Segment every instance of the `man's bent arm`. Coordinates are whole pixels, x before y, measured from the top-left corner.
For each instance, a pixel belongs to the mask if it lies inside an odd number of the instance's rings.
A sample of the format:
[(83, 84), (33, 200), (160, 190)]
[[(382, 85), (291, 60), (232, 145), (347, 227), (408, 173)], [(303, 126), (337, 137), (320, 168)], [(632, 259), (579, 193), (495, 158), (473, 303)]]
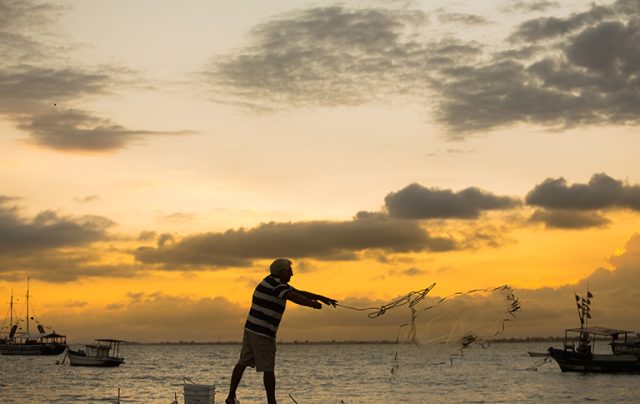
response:
[(317, 309), (321, 309), (322, 305), (317, 301), (306, 296), (296, 290), (292, 290), (287, 294), (286, 299), (291, 301), (299, 305), (310, 307)]

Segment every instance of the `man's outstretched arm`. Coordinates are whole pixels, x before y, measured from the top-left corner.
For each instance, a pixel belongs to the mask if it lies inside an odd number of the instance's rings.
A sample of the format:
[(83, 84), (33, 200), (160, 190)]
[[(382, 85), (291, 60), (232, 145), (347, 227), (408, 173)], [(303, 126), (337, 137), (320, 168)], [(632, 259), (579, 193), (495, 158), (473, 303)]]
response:
[(320, 295), (305, 291), (297, 290), (295, 290), (295, 292), (308, 299), (316, 301), (320, 301), (327, 305), (330, 305), (336, 308), (337, 300), (333, 299)]
[(315, 309), (321, 309), (322, 306), (317, 300), (309, 298), (301, 293), (301, 291), (296, 290), (292, 290), (286, 295), (286, 299), (300, 305), (311, 307)]

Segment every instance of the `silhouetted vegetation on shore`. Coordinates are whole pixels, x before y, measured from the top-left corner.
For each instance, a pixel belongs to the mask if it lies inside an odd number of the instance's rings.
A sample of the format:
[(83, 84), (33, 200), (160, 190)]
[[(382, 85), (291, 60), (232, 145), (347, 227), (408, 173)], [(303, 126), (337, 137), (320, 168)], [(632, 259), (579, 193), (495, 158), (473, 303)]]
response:
[[(385, 344), (396, 344), (396, 340), (334, 340), (320, 341), (298, 340), (278, 340), (278, 344), (287, 345), (362, 345)], [(155, 342), (133, 341), (124, 342), (123, 344), (130, 345), (239, 345), (242, 341), (188, 341), (181, 340), (177, 341), (165, 341)], [(529, 343), (562, 341), (564, 337), (556, 336), (548, 336), (546, 337), (529, 337), (515, 338), (517, 337), (494, 339), (490, 343)], [(400, 341), (401, 344), (408, 344), (411, 342)]]

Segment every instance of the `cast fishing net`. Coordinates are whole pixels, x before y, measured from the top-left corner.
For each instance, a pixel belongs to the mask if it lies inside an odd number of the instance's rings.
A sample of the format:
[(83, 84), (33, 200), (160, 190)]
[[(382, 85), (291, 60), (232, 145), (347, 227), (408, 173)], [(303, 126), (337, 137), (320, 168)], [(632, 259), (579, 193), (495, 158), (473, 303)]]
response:
[(521, 306), (511, 287), (507, 285), (492, 288), (478, 289), (454, 293), (444, 297), (431, 297), (430, 292), (435, 288), (435, 283), (426, 288), (411, 292), (382, 306), (361, 308), (340, 305), (348, 309), (366, 312), (369, 318), (374, 319), (384, 315), (390, 310), (406, 310), (406, 321), (398, 325), (397, 335), (390, 379), (395, 382), (402, 367), (403, 355), (408, 355), (412, 361), (421, 361), (423, 365), (453, 365), (455, 361), (463, 357), (467, 349), (474, 348), (489, 348), (492, 339), (498, 338), (504, 332), (506, 324), (514, 320)]

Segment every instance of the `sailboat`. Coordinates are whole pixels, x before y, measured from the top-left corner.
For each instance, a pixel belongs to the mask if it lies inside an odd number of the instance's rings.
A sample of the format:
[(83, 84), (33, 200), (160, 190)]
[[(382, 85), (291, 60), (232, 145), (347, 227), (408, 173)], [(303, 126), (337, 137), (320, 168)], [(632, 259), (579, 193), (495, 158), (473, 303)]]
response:
[(13, 291), (10, 302), (10, 321), (9, 326), (10, 330), (7, 336), (0, 339), (0, 355), (59, 355), (67, 349), (66, 336), (55, 333), (56, 332), (47, 333), (41, 323), (37, 325), (37, 332), (31, 332), (30, 327), (30, 320), (34, 320), (29, 314), (29, 277), (27, 281), (26, 306), (26, 328), (25, 332), (18, 333), (19, 329), (19, 324), (13, 322)]

